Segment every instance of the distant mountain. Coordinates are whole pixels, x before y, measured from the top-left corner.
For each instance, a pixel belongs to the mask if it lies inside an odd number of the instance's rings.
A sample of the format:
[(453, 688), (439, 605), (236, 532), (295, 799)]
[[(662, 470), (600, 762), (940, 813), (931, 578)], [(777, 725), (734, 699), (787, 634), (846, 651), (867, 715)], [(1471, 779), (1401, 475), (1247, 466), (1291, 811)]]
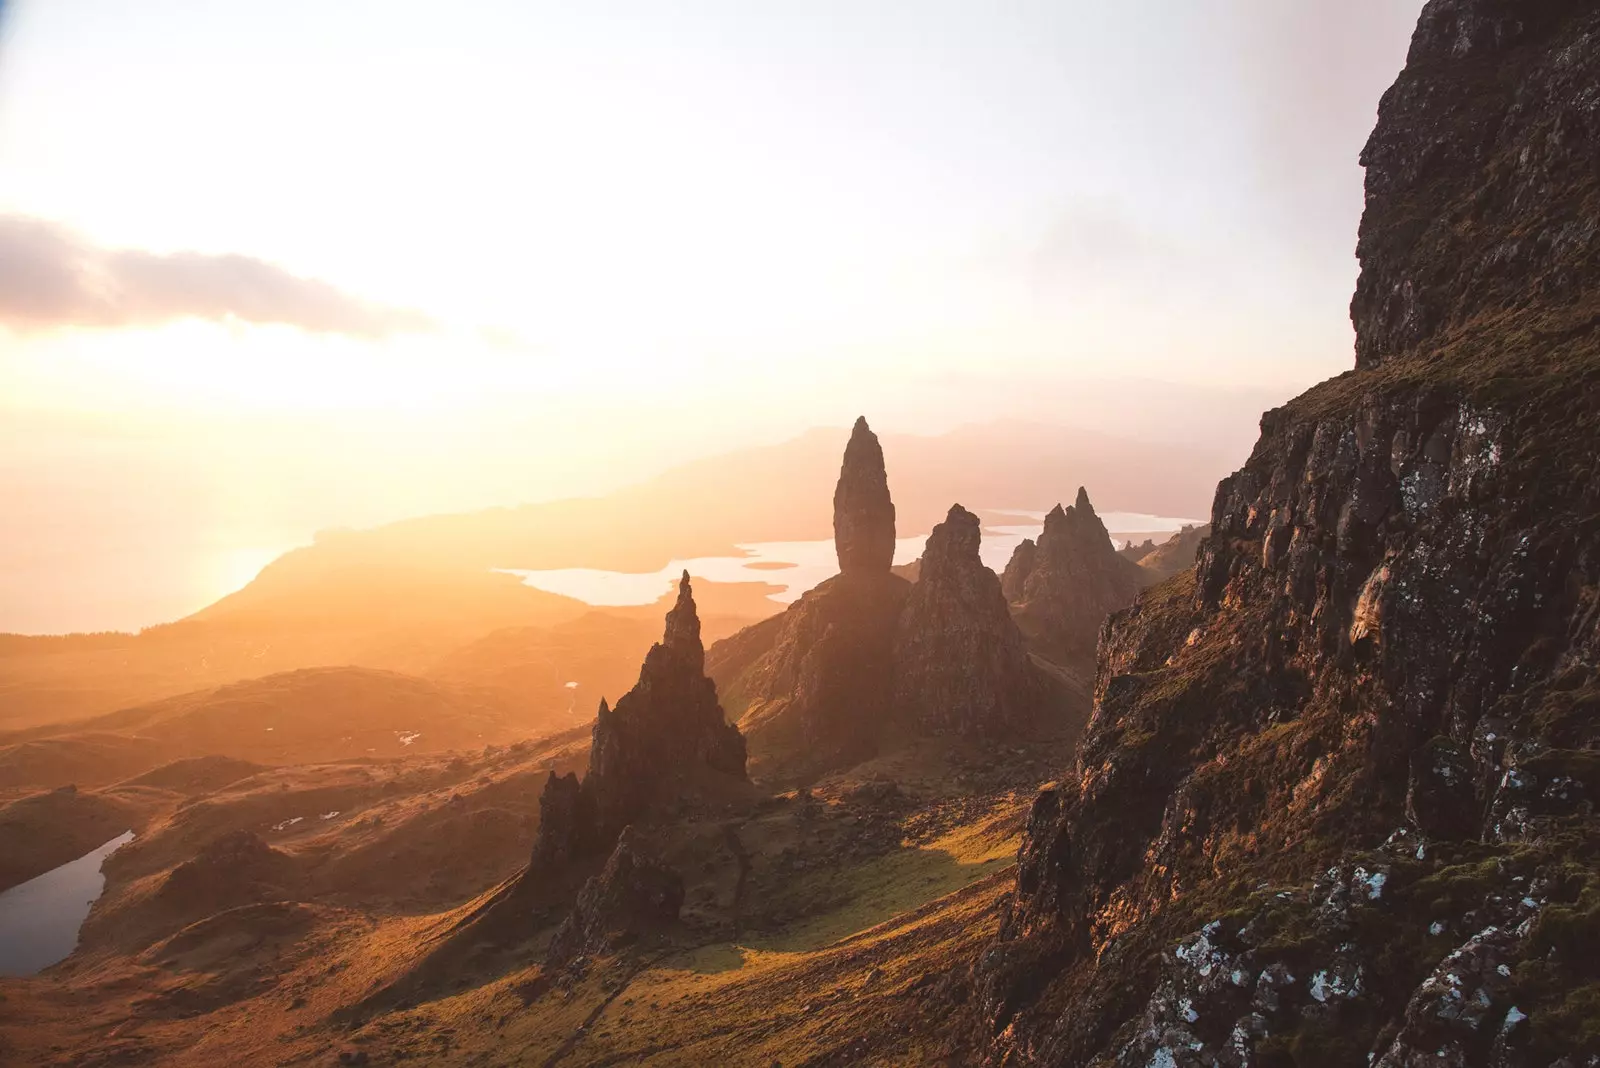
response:
[[(822, 427), (777, 445), (745, 449), (692, 462), (612, 495), (410, 519), (367, 530), (327, 532), (272, 564), (246, 590), (218, 604), (290, 604), (334, 576), (375, 571), (414, 574), (424, 584), (452, 572), (481, 573), (491, 568), (549, 569), (584, 567), (636, 572), (661, 570), (673, 559), (725, 554), (742, 542), (823, 539), (833, 536), (830, 500), (848, 430)], [(963, 427), (939, 436), (887, 435), (882, 438), (888, 471), (896, 486), (900, 530), (910, 533), (930, 530), (956, 499), (983, 509), (1047, 509), (1059, 499), (1063, 486), (1100, 485), (1102, 508), (1192, 516), (1210, 509), (1210, 487), (1231, 468), (1221, 451), (1182, 449), (1041, 423), (1003, 422)], [(197, 617), (215, 617), (212, 608)]]

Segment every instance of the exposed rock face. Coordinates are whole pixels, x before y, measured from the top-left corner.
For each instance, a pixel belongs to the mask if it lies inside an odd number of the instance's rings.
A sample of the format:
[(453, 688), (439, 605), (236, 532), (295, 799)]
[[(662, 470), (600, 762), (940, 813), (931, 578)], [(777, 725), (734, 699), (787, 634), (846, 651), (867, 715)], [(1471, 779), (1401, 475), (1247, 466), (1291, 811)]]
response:
[(597, 834), (592, 792), (585, 792), (576, 773), (558, 777), (552, 770), (540, 798), (540, 832), (534, 846), (533, 859), (535, 867), (548, 867), (567, 863), (592, 851)]
[(1011, 617), (997, 577), (979, 558), (980, 528), (978, 517), (956, 504), (928, 538), (919, 578), (900, 617), (894, 650), (896, 718), (921, 732), (990, 735), (1014, 733), (1033, 725), (1048, 707), (1051, 687), (1025, 651), (1022, 635)]
[(617, 951), (646, 935), (664, 930), (677, 921), (684, 899), (684, 882), (679, 873), (659, 860), (631, 825), (623, 830), (602, 871), (585, 883), (573, 910), (553, 936), (546, 956), (547, 966), (562, 967), (596, 955)]
[(609, 850), (624, 826), (661, 816), (673, 804), (708, 793), (724, 793), (747, 780), (745, 742), (738, 729), (726, 721), (713, 681), (704, 674), (705, 656), (688, 572), (683, 573), (677, 602), (666, 618), (663, 640), (649, 650), (636, 685), (611, 708), (602, 700), (594, 727), (589, 769), (580, 785), (573, 776), (549, 778), (541, 799), (541, 828), (533, 852), (535, 863), (553, 863)]
[(846, 448), (834, 499), (834, 531), (840, 571), (843, 575), (887, 573), (893, 562), (895, 539), (895, 510), (889, 492), (882, 450), (879, 441), (862, 416), (857, 420)]
[(1074, 506), (1064, 509), (1059, 505), (1048, 514), (1036, 548), (1018, 547), (1006, 569), (1006, 588), (1021, 590), (1012, 600), (1017, 619), (1035, 652), (1061, 665), (1082, 669), (1092, 666), (1101, 626), (1112, 612), (1130, 605), (1144, 583), (1144, 574), (1137, 565), (1118, 555), (1084, 488), (1080, 488)]
[[(1363, 267), (1351, 308), (1357, 332), (1357, 367), (1371, 369), (1472, 323), (1537, 306), (1547, 315), (1581, 322), (1600, 279), (1600, 115), (1594, 104), (1591, 28), (1580, 25), (1595, 14), (1586, 0), (1436, 0), (1425, 6), (1404, 72), (1382, 99), (1380, 122), (1361, 155), (1367, 174), (1367, 203), (1356, 253)], [(1445, 100), (1472, 101), (1471, 106), (1442, 107)]]
[(1438, 737), (1430, 740), (1412, 753), (1410, 773), (1405, 805), (1406, 817), (1416, 829), (1428, 837), (1448, 840), (1476, 837), (1481, 820), (1475, 780), (1477, 772), (1468, 749), (1447, 737)]
[(795, 774), (846, 766), (873, 756), (890, 718), (893, 696), (893, 650), (898, 621), (912, 586), (904, 579), (886, 572), (841, 574), (806, 593), (781, 616), (765, 649), (751, 649), (751, 660), (725, 662), (730, 687), (749, 697), (740, 725), (759, 754)]
[(1600, 774), (1600, 314), (1593, 224), (1600, 171), (1600, 8), (1592, 3), (1432, 0), (1367, 150), (1368, 195), (1355, 306), (1359, 367), (1263, 418), (1262, 437), (1245, 468), (1221, 484), (1195, 571), (1154, 588), (1109, 624), (1101, 650), (1095, 711), (1075, 766), (1035, 804), (1021, 853), (1016, 896), (977, 977), (996, 1036), (993, 1057), (1008, 1064), (1540, 1066), (1600, 1057), (1596, 1010), (1570, 993), (1594, 981), (1592, 903), (1600, 889), (1600, 833), (1592, 808)]

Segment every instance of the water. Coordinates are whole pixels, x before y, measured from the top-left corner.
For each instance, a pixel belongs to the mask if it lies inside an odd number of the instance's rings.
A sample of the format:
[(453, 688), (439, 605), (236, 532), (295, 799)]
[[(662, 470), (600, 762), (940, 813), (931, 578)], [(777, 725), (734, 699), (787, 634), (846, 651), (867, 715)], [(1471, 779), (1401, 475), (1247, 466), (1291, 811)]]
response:
[[(769, 599), (782, 604), (790, 603), (838, 571), (833, 540), (752, 543), (735, 546), (745, 555), (674, 560), (657, 572), (632, 573), (580, 568), (530, 571), (506, 569), (537, 589), (572, 597), (594, 606), (628, 606), (652, 604), (672, 589), (685, 569), (694, 578), (720, 583), (767, 583), (780, 588)], [(985, 564), (1000, 573), (1021, 540), (1039, 536), (1045, 512), (991, 509), (989, 517), (1019, 522), (985, 523), (980, 553)], [(1135, 535), (1160, 540), (1187, 525), (1205, 521), (1134, 513), (1105, 513), (1102, 518), (1117, 543)], [(922, 554), (926, 534), (896, 540), (895, 564), (910, 563)]]
[(135, 837), (130, 830), (85, 855), (0, 894), (0, 976), (30, 976), (68, 957), (77, 945), (78, 933), (93, 903), (102, 894), (106, 880), (100, 869), (105, 858)]

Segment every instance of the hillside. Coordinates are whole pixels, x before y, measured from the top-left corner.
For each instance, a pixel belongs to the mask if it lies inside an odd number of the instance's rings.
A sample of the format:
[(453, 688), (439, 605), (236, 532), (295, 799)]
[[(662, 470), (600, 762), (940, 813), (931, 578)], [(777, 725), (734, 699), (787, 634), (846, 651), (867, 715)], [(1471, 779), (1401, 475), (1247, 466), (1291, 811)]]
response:
[(85, 720), (0, 735), (0, 790), (74, 783), (100, 785), (135, 776), (172, 761), (199, 757), (221, 757), (267, 765), (294, 765), (348, 759), (382, 759), (409, 753), (473, 749), (571, 725), (565, 707), (534, 714), (488, 690), (437, 683), (400, 673), (365, 668), (341, 667), (303, 669), (196, 691)]
[(1363, 270), (1353, 307), (1359, 368), (1268, 414), (1251, 460), (1220, 486), (1199, 562), (1114, 618), (1102, 642), (1095, 711), (1075, 765), (1035, 803), (1001, 933), (973, 973), (994, 1061), (1009, 1064), (1538, 1065), (1586, 1063), (1598, 1056), (1594, 944), (1600, 849), (1592, 808), (1600, 663), (1600, 331), (1600, 127), (1592, 100), (1600, 72), (1600, 13), (1591, 3), (1434, 0), (1424, 10), (1405, 71), (1386, 95), (1366, 154), (1367, 202), (1358, 251)]

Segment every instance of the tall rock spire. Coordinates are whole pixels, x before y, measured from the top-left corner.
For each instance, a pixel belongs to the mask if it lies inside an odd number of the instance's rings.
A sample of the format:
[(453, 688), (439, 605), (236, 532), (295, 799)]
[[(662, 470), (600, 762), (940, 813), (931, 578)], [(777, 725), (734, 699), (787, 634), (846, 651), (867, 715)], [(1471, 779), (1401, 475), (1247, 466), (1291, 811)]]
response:
[(1046, 517), (1036, 546), (1027, 542), (1019, 546), (1005, 572), (1004, 585), (1007, 597), (1016, 608), (1017, 620), (1036, 651), (1059, 665), (1091, 669), (1100, 627), (1109, 614), (1132, 603), (1146, 578), (1140, 567), (1117, 554), (1104, 524), (1095, 511), (1084, 488), (1080, 487), (1073, 505), (1064, 509), (1058, 504)]
[(895, 545), (895, 509), (889, 492), (882, 450), (878, 439), (862, 416), (856, 422), (846, 448), (834, 499), (834, 525), (836, 549), (841, 573), (845, 574), (868, 573), (887, 573), (892, 565)]
[(704, 653), (701, 637), (701, 629), (688, 571), (684, 570), (680, 581), (677, 601), (666, 617), (662, 647), (683, 658), (697, 670), (704, 670)]
[(666, 616), (663, 639), (648, 651), (636, 685), (610, 708), (602, 700), (593, 731), (589, 771), (581, 784), (552, 777), (541, 801), (541, 828), (534, 859), (556, 860), (608, 851), (626, 824), (649, 820), (660, 807), (707, 792), (714, 794), (747, 780), (745, 741), (737, 728), (726, 722), (713, 681), (704, 675), (704, 650), (688, 572), (683, 573), (677, 602)]

